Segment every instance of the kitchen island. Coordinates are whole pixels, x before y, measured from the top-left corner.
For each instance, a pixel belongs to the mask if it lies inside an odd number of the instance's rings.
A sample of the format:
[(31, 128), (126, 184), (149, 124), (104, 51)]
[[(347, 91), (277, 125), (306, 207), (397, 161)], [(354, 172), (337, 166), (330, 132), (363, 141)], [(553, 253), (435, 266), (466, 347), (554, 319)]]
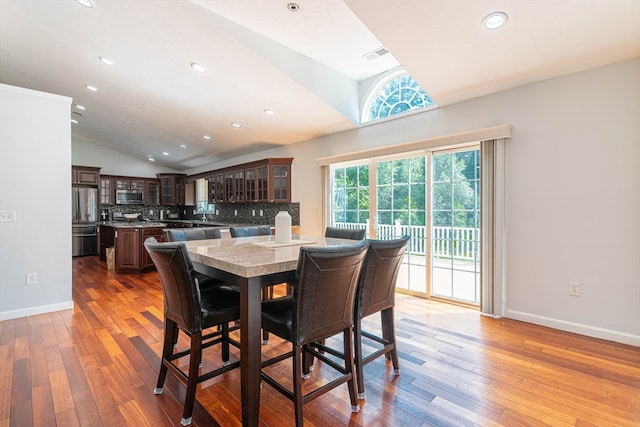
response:
[(107, 248), (114, 248), (115, 254), (115, 271), (118, 273), (141, 273), (155, 268), (153, 262), (144, 247), (144, 240), (150, 237), (154, 237), (159, 241), (164, 241), (164, 234), (163, 230), (167, 227), (166, 223), (158, 222), (136, 221), (132, 222), (124, 221), (107, 221), (99, 223), (99, 231), (100, 249), (99, 256), (101, 261), (106, 261), (107, 254)]

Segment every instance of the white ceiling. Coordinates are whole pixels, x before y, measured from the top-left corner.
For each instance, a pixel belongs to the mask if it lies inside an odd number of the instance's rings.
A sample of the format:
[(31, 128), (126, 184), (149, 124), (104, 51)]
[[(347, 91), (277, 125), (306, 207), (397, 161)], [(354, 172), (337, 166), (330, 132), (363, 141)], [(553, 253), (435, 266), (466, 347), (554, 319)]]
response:
[[(300, 11), (292, 12), (286, 7), (291, 0), (94, 0), (95, 8), (86, 8), (74, 0), (0, 0), (0, 82), (68, 96), (87, 110), (72, 109), (79, 123), (72, 126), (74, 137), (143, 159), (151, 154), (161, 164), (176, 170), (191, 169), (244, 154), (358, 127), (360, 101), (358, 82), (402, 65), (440, 106), (581, 70), (640, 56), (640, 0), (299, 0)], [(498, 9), (510, 16), (506, 27), (489, 32), (481, 27), (481, 18)], [(392, 53), (371, 61), (362, 56), (382, 46)], [(192, 61), (206, 66), (207, 72), (200, 74), (190, 68)], [(117, 65), (109, 68), (98, 60), (99, 55), (112, 59)], [(89, 92), (83, 85), (91, 84), (99, 88), (98, 93)], [(263, 114), (266, 107), (276, 112), (275, 117)], [(229, 123), (238, 122), (243, 126), (236, 130)], [(209, 142), (202, 135), (212, 135)]]

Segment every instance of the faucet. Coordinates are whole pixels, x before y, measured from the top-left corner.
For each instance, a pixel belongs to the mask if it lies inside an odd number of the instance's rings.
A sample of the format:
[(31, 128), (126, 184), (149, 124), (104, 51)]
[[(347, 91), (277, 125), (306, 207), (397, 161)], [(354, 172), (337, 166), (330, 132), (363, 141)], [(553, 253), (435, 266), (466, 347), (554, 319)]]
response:
[(208, 221), (207, 220), (207, 218), (205, 212), (203, 212), (201, 220), (204, 222)]

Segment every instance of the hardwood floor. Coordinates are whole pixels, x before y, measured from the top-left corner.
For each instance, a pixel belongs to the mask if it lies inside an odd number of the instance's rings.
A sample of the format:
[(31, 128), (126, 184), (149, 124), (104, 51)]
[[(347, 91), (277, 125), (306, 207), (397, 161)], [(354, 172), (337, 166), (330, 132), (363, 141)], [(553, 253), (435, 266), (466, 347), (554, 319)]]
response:
[[(396, 309), (396, 325), (400, 352), (401, 376), (394, 376), (392, 367), (381, 358), (365, 367), (367, 395), (359, 413), (351, 413), (346, 387), (341, 387), (304, 406), (306, 426), (511, 426), (564, 425), (587, 426), (640, 426), (640, 348), (589, 338), (507, 319), (498, 320), (481, 317), (477, 311), (398, 294)], [(153, 395), (159, 364), (163, 322), (163, 299), (157, 274), (119, 275), (109, 271), (93, 257), (73, 258), (73, 298), (76, 309), (0, 322), (0, 426), (179, 426), (185, 388), (169, 373), (163, 396)], [(192, 426), (240, 426), (239, 370), (235, 370), (199, 386)], [(261, 392), (261, 426), (292, 426), (294, 405), (265, 384)], [(265, 356), (288, 347), (274, 336), (263, 348)], [(326, 380), (330, 374), (318, 361), (308, 382)], [(218, 348), (208, 349), (203, 363), (219, 364)], [(274, 368), (284, 379), (290, 375), (289, 365)], [(372, 328), (378, 323), (376, 318), (365, 321)]]

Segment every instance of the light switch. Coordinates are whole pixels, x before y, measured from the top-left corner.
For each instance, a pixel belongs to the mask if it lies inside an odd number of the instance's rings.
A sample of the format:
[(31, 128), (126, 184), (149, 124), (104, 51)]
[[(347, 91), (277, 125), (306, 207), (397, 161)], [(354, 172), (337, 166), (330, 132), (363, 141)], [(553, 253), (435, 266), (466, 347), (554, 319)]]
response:
[(16, 221), (16, 211), (14, 210), (4, 210), (0, 211), (0, 222), (7, 223), (15, 223)]

